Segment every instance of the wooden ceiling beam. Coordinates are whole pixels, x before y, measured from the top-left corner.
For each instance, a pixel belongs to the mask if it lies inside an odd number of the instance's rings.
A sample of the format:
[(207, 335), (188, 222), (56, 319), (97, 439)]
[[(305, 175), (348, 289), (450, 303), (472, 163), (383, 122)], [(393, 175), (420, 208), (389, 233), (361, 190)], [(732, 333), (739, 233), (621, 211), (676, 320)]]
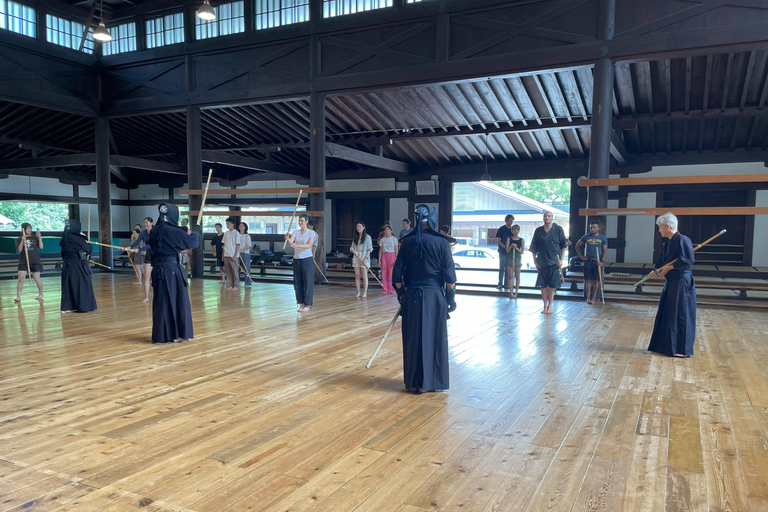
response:
[(248, 169), (266, 172), (275, 172), (304, 177), (308, 176), (308, 170), (306, 169), (289, 166), (265, 161), (233, 154), (216, 151), (202, 150), (202, 159), (204, 162), (221, 164)]
[(326, 151), (326, 156), (334, 158), (339, 158), (344, 160), (371, 167), (387, 170), (404, 174), (408, 174), (409, 170), (408, 164), (355, 149), (333, 143), (326, 143), (325, 147)]

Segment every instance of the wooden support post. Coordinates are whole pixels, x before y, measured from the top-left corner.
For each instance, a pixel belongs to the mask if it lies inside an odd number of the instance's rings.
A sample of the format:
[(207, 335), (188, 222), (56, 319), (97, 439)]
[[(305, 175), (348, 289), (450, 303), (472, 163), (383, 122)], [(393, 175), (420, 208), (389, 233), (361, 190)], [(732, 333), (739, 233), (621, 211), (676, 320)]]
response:
[[(608, 178), (611, 160), (612, 114), (614, 78), (614, 65), (610, 58), (602, 57), (597, 59), (594, 70), (594, 85), (592, 102), (591, 137), (589, 164), (589, 178)], [(600, 39), (607, 42), (613, 38), (615, 14), (615, 0), (600, 0), (598, 29)], [(607, 208), (608, 192), (607, 187), (589, 189), (588, 208)], [(605, 225), (605, 217), (597, 219), (590, 219)]]
[[(99, 222), (99, 240), (103, 243), (112, 243), (110, 180), (111, 175), (109, 156), (109, 124), (107, 118), (97, 117), (95, 121), (95, 140), (97, 199), (97, 210)], [(100, 247), (99, 256), (100, 261), (107, 267), (112, 268), (113, 264), (113, 253), (108, 247)]]
[[(313, 91), (310, 95), (310, 187), (321, 192), (309, 193), (310, 209), (316, 212), (323, 212), (325, 208), (325, 192), (326, 170), (325, 141), (325, 96)], [(324, 216), (313, 216), (314, 231), (318, 234), (317, 246), (314, 257), (318, 268), (315, 274), (315, 283), (319, 282), (325, 268), (325, 255), (326, 251), (324, 246), (325, 236)]]
[[(200, 108), (188, 106), (186, 110), (187, 152), (187, 167), (188, 185), (190, 189), (202, 189), (202, 182), (201, 129), (201, 117)], [(204, 235), (197, 249), (188, 250), (192, 271), (192, 277), (199, 278), (203, 276), (204, 266), (203, 258), (205, 250)], [(190, 210), (200, 210), (202, 205), (202, 197), (197, 195), (189, 195)], [(194, 228), (197, 219), (190, 214), (189, 219), (189, 226)]]

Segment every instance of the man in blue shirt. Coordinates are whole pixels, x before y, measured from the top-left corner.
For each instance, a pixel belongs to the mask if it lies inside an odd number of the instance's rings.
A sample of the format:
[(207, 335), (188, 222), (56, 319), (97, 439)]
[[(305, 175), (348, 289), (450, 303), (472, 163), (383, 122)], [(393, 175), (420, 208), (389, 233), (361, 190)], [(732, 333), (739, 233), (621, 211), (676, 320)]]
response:
[(407, 219), (403, 219), (402, 224), (403, 228), (400, 232), (398, 236), (398, 239), (402, 240), (401, 239), (413, 231), (410, 220), (406, 218)]
[(608, 245), (607, 236), (600, 234), (600, 225), (596, 222), (590, 223), (590, 233), (582, 237), (577, 244), (576, 249), (577, 254), (584, 263), (585, 296), (588, 304), (593, 304), (596, 298), (598, 287), (598, 282), (600, 270), (604, 265), (607, 253)]

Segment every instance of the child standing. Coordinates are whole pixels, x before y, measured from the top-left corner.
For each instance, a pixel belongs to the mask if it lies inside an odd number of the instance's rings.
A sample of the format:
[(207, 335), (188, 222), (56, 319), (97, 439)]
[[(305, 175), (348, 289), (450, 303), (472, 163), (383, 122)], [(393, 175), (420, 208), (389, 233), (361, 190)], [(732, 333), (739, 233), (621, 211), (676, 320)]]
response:
[(382, 293), (385, 294), (395, 293), (392, 281), (392, 272), (398, 249), (398, 242), (397, 238), (393, 236), (391, 225), (386, 225), (384, 229), (384, 235), (379, 242), (381, 254), (380, 262), (382, 275), (383, 289)]
[(507, 262), (508, 287), (510, 291), (510, 298), (516, 298), (519, 290), (522, 262), (522, 255), (525, 249), (525, 240), (519, 237), (520, 226), (516, 224), (511, 227), (512, 236), (509, 240), (511, 251), (514, 257), (508, 257)]

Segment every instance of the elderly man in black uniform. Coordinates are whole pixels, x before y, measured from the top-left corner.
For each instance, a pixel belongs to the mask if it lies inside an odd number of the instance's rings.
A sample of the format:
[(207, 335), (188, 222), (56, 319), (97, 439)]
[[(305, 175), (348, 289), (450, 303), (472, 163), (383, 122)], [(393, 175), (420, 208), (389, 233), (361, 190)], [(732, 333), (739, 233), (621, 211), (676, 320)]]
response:
[(393, 268), (392, 281), (401, 304), (403, 343), (404, 379), (406, 390), (417, 394), (426, 391), (446, 390), (449, 386), (449, 365), (447, 335), (447, 314), (456, 308), (455, 297), (456, 275), (448, 238), (438, 233), (436, 209), (427, 205), (419, 205), (416, 209), (417, 218), (415, 229), (401, 240), (402, 245)]
[(159, 207), (160, 217), (157, 223), (150, 233), (149, 242), (153, 256), (151, 279), (154, 292), (152, 308), (153, 312), (152, 343), (173, 342), (177, 343), (193, 338), (193, 329), (190, 303), (187, 289), (188, 284), (186, 272), (181, 263), (180, 254), (182, 250), (198, 248), (201, 231), (199, 226), (195, 226), (196, 233), (178, 226), (179, 210), (175, 205), (162, 203)]
[[(656, 222), (662, 237), (669, 240), (663, 245), (656, 269), (649, 274), (655, 277), (665, 277), (666, 281), (662, 290), (654, 327), (648, 350), (665, 355), (677, 357), (690, 357), (693, 353), (693, 346), (695, 338), (696, 310), (697, 306), (695, 285), (690, 268), (695, 261), (693, 245), (688, 237), (677, 232), (678, 220), (671, 212), (659, 217)], [(673, 262), (672, 266), (664, 266)]]
[(65, 221), (65, 229), (60, 244), (63, 261), (61, 276), (61, 314), (73, 312), (88, 312), (96, 310), (97, 306), (92, 284), (92, 276), (88, 261), (92, 252), (92, 247), (88, 242), (86, 236), (82, 231), (81, 223), (77, 220), (71, 219)]

